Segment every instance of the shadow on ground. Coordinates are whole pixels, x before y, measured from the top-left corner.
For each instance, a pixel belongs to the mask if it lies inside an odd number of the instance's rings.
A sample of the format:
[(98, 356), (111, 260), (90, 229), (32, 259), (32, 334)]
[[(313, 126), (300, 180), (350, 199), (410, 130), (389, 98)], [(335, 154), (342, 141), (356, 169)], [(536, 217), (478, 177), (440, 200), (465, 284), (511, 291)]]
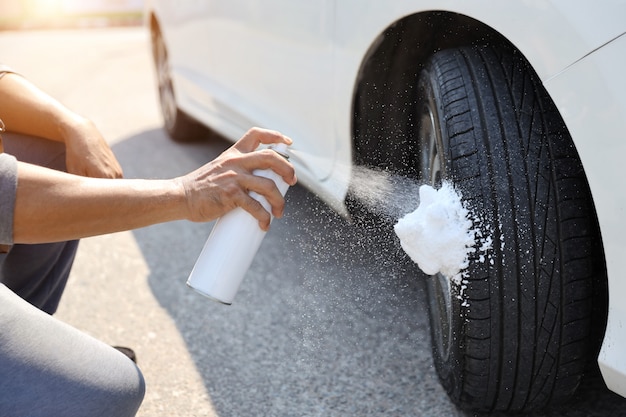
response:
[[(213, 225), (175, 222), (137, 230), (134, 235), (150, 268), (149, 284), (156, 298), (172, 317), (186, 343), (218, 414), (224, 416), (467, 416), (452, 405), (438, 383), (430, 353), (430, 339), (423, 280), (412, 265), (404, 261), (395, 244), (375, 233), (357, 229), (338, 216), (304, 188), (297, 186), (288, 191), (285, 218), (276, 221), (266, 237), (232, 306), (224, 306), (211, 302), (186, 287), (184, 283)], [(142, 132), (115, 145), (114, 149), (128, 178), (167, 178), (183, 174), (214, 158), (230, 144), (218, 138), (190, 144), (172, 144), (160, 129)], [(566, 408), (533, 416), (623, 416), (625, 401), (605, 389), (600, 378), (587, 379), (575, 401)]]

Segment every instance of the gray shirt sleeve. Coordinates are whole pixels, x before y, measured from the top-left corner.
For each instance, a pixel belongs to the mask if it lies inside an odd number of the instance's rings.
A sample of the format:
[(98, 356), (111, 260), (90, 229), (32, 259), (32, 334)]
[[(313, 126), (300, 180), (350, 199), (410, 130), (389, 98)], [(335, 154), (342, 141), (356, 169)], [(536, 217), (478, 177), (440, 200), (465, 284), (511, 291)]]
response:
[[(14, 157), (5, 153), (0, 153), (0, 245), (4, 244), (13, 245), (13, 227), (15, 200), (17, 185), (17, 163)], [(9, 67), (0, 63), (0, 79), (4, 74), (15, 72)]]
[(2, 152), (0, 155), (0, 244), (13, 244), (13, 226), (15, 201), (17, 186), (17, 162), (14, 156)]

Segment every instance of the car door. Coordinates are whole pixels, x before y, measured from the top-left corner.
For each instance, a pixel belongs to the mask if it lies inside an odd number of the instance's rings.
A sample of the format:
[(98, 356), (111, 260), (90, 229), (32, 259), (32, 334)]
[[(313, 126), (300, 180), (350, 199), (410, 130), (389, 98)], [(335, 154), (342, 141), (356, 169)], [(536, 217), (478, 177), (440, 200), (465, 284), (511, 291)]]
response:
[(297, 155), (319, 180), (324, 178), (330, 173), (334, 156), (332, 96), (331, 91), (333, 79), (332, 42), (333, 5), (335, 0), (306, 1), (302, 0), (219, 0), (211, 3), (210, 21), (208, 23), (207, 50), (210, 57), (210, 72), (215, 88), (213, 95), (227, 113), (243, 128), (253, 125), (279, 130), (288, 135), (295, 141), (294, 149), (298, 151)]

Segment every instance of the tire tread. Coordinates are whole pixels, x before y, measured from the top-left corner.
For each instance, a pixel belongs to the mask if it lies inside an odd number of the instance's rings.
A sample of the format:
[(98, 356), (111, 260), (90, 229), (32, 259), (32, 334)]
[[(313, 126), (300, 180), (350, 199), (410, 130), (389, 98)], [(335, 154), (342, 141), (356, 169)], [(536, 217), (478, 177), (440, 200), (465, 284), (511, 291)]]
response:
[(443, 384), (453, 398), (463, 407), (481, 411), (528, 411), (564, 401), (572, 395), (579, 383), (595, 346), (590, 337), (594, 307), (594, 283), (603, 276), (598, 228), (588, 186), (580, 161), (563, 122), (534, 73), (519, 54), (506, 48), (474, 47), (440, 51), (422, 73), (437, 83), (444, 111), (443, 129), (447, 134), (449, 175), (474, 213), (478, 213), (493, 233), (493, 249), (489, 263), (471, 262), (464, 296), (470, 307), (461, 311), (465, 321), (457, 326), (457, 366), (462, 369), (462, 378), (452, 378), (442, 364), (437, 365)]

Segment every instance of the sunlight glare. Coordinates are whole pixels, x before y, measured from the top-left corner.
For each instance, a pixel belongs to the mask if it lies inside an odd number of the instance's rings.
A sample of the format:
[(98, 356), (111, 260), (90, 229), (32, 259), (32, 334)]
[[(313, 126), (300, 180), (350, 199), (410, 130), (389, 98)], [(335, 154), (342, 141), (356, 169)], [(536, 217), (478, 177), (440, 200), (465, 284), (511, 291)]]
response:
[(63, 11), (62, 4), (62, 0), (31, 0), (24, 2), (26, 3), (30, 16), (51, 18), (60, 16)]

